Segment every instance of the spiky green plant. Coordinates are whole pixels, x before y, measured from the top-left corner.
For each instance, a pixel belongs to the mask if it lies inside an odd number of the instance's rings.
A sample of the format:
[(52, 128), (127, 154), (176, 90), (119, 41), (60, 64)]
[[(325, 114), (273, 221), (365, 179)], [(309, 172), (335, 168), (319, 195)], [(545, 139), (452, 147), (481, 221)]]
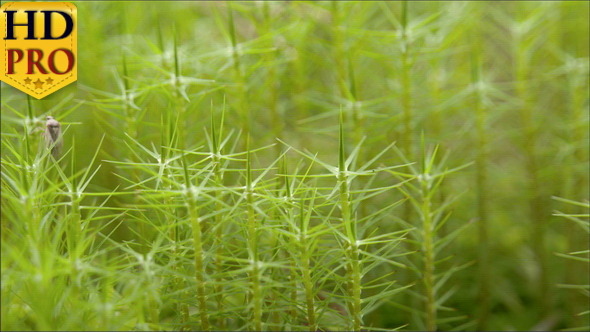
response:
[[(553, 195), (584, 203), (588, 198), (588, 2), (334, 2), (77, 2), (80, 26), (78, 81), (41, 100), (32, 100), (4, 83), (0, 87), (1, 125), (1, 328), (5, 330), (461, 330), (563, 330), (587, 326), (588, 300), (578, 292), (543, 286), (587, 284), (588, 270), (578, 261), (549, 254), (585, 251), (587, 234), (561, 217), (579, 214), (580, 206), (549, 199)], [(63, 124), (65, 153), (53, 162), (42, 140), (43, 122), (49, 114)]]

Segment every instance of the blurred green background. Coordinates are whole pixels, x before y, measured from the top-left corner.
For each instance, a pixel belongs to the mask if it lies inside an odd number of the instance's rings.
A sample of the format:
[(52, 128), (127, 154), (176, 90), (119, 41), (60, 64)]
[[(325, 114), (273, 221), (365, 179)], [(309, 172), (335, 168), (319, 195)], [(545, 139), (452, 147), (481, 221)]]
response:
[[(419, 159), (422, 138), (427, 146), (439, 145), (449, 168), (476, 162), (448, 177), (440, 192), (440, 198), (460, 195), (452, 206), (452, 218), (442, 231), (447, 233), (466, 223), (473, 222), (447, 249), (455, 263), (475, 263), (453, 275), (452, 284), (458, 288), (445, 304), (464, 317), (465, 329), (474, 329), (481, 316), (480, 265), (482, 233), (478, 223), (483, 214), (487, 220), (486, 251), (489, 288), (485, 295), (489, 314), (485, 328), (492, 330), (551, 330), (588, 326), (588, 317), (577, 314), (588, 310), (588, 297), (577, 289), (559, 288), (559, 284), (589, 285), (589, 265), (555, 255), (588, 249), (588, 234), (567, 219), (552, 215), (558, 210), (567, 213), (588, 213), (582, 208), (554, 200), (553, 195), (584, 203), (589, 198), (588, 165), (589, 120), (588, 111), (589, 3), (585, 1), (534, 1), (298, 2), (78, 1), (78, 81), (44, 99), (28, 101), (26, 95), (2, 83), (2, 140), (18, 141), (25, 120), (13, 111), (26, 115), (30, 106), (40, 126), (48, 113), (64, 124), (66, 147), (75, 146), (76, 165), (88, 165), (104, 134), (98, 160), (130, 161), (134, 158), (124, 144), (127, 134), (148, 147), (161, 141), (160, 119), (168, 114), (180, 115), (181, 146), (192, 147), (203, 141), (204, 127), (208, 127), (211, 109), (220, 110), (226, 102), (226, 128), (251, 133), (251, 146), (262, 146), (280, 139), (335, 163), (338, 157), (338, 114), (343, 111), (349, 150), (365, 136), (363, 156), (372, 156), (394, 141), (412, 162)], [(368, 324), (389, 329), (409, 323), (408, 313), (389, 304), (367, 316)], [(107, 193), (123, 185), (116, 164), (104, 163), (87, 190)], [(121, 226), (111, 236), (118, 241), (132, 240), (134, 234)], [(395, 154), (385, 154), (378, 162), (386, 165), (400, 163)], [(262, 165), (276, 156), (277, 151), (271, 149), (260, 156)], [(392, 300), (412, 307), (411, 301), (401, 296)], [(124, 196), (108, 201), (114, 207), (125, 202)], [(417, 329), (411, 324), (403, 329)]]

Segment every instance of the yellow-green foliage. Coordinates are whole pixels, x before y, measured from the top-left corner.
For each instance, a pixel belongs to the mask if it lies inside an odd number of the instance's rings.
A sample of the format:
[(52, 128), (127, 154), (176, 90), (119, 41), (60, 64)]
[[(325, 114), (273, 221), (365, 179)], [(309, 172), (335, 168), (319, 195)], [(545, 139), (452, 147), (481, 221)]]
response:
[[(447, 330), (556, 330), (588, 327), (588, 249), (587, 218), (589, 158), (589, 2), (580, 1), (437, 1), (231, 2), (79, 1), (79, 81), (42, 100), (34, 100), (2, 83), (1, 330)], [(61, 122), (64, 140), (61, 158), (56, 162), (45, 147), (41, 130), (48, 114)]]

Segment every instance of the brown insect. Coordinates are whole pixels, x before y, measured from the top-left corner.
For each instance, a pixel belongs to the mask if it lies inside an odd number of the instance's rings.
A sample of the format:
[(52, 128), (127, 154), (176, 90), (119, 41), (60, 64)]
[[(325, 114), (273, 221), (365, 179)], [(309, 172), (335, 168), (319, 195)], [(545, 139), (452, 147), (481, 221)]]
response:
[(44, 136), (47, 148), (51, 150), (51, 154), (56, 160), (60, 155), (63, 143), (62, 135), (61, 130), (61, 124), (51, 116), (46, 116), (46, 126)]

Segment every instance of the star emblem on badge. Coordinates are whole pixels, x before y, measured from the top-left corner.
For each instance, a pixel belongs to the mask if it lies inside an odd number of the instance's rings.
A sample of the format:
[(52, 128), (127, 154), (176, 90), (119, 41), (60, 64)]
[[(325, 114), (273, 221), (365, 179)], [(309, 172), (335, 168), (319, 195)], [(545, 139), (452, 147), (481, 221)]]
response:
[(41, 89), (43, 86), (44, 82), (39, 79), (38, 79), (34, 82), (33, 82), (35, 86), (35, 89)]

